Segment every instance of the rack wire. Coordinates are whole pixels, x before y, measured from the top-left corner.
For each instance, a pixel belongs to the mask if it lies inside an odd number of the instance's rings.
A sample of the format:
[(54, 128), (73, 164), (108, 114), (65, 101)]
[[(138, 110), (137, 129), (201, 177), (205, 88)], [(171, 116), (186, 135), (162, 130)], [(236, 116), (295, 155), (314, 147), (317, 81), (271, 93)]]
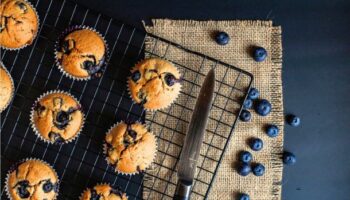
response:
[[(151, 195), (143, 196), (143, 190), (147, 190), (148, 194), (156, 193), (160, 199), (171, 199), (172, 195), (171, 190), (176, 183), (174, 179), (176, 172), (176, 161), (179, 157), (182, 145), (180, 141), (185, 132), (178, 127), (185, 126), (188, 121), (184, 116), (192, 111), (191, 102), (195, 101), (197, 91), (205, 75), (206, 70), (211, 67), (218, 68), (222, 67), (230, 77), (225, 76), (217, 79), (217, 87), (213, 108), (222, 111), (221, 115), (211, 116), (210, 120), (216, 124), (212, 129), (208, 126), (207, 133), (213, 135), (203, 142), (205, 147), (201, 153), (196, 180), (193, 193), (200, 199), (206, 199), (210, 189), (240, 113), (242, 108), (242, 103), (245, 99), (253, 78), (251, 74), (233, 66), (224, 63), (199, 53), (188, 50), (177, 44), (135, 28), (119, 21), (91, 10), (68, 0), (34, 0), (30, 2), (36, 7), (41, 20), (38, 35), (33, 44), (19, 51), (11, 51), (1, 50), (1, 59), (13, 77), (15, 84), (15, 91), (14, 100), (1, 115), (1, 199), (7, 199), (4, 189), (4, 179), (9, 168), (15, 163), (24, 158), (33, 157), (42, 159), (54, 166), (61, 180), (59, 199), (77, 199), (82, 191), (86, 188), (101, 182), (106, 182), (127, 192), (129, 199), (154, 199)], [(138, 105), (133, 103), (128, 94), (126, 86), (126, 78), (131, 67), (145, 56), (160, 57), (170, 60), (174, 63), (184, 76), (183, 90), (180, 97), (187, 98), (187, 105), (175, 103), (168, 109), (153, 113), (154, 117), (146, 122), (152, 127), (162, 127), (162, 131), (156, 134), (158, 140), (161, 144), (153, 170), (134, 176), (117, 175), (112, 168), (107, 165), (102, 150), (102, 141), (108, 128), (117, 121), (124, 120), (134, 120), (145, 121), (145, 111)], [(60, 33), (69, 26), (81, 24), (87, 25), (94, 28), (104, 35), (110, 49), (111, 56), (108, 67), (101, 78), (83, 82), (71, 80), (63, 76), (56, 66), (53, 52), (55, 43)], [(36, 137), (29, 125), (29, 117), (31, 108), (36, 98), (46, 91), (58, 89), (72, 93), (80, 102), (85, 110), (86, 122), (83, 131), (77, 139), (71, 143), (60, 146), (46, 144)], [(198, 59), (198, 67), (194, 68), (183, 63), (177, 58), (172, 57), (174, 51), (180, 51), (182, 57), (190, 54)], [(215, 134), (223, 125), (228, 128), (227, 134), (223, 135)], [(208, 173), (206, 181), (200, 179), (200, 173)], [(172, 175), (162, 177), (160, 170), (165, 170)], [(172, 113), (173, 107), (180, 107), (182, 111), (178, 113)], [(224, 113), (229, 113), (230, 121), (224, 120)], [(175, 122), (176, 127), (169, 127), (168, 120)], [(229, 88), (229, 93), (222, 93), (220, 88)], [(163, 115), (167, 120), (159, 121), (157, 115)], [(154, 46), (145, 49), (146, 40)], [(171, 166), (165, 166), (169, 159), (175, 164)], [(159, 192), (159, 183), (166, 187)], [(166, 135), (166, 130), (171, 130), (172, 136)], [(201, 185), (201, 191), (196, 191), (196, 185)], [(209, 168), (206, 163), (207, 159), (211, 164)], [(186, 74), (196, 74), (189, 78)], [(235, 109), (231, 109), (229, 105), (235, 105)], [(215, 158), (212, 154), (211, 150), (215, 150)]]

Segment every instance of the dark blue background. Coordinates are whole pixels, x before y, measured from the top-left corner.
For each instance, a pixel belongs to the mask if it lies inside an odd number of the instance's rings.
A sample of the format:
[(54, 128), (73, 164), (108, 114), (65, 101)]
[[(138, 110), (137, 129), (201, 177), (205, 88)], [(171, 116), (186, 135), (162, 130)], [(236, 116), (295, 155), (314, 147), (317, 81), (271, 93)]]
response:
[(249, 0), (234, 1), (230, 0), (222, 1), (196, 0), (177, 1), (155, 0), (129, 0), (125, 1), (109, 0), (78, 0), (78, 2), (103, 13), (137, 26), (142, 27), (141, 20), (149, 22), (151, 18), (196, 19), (206, 20), (211, 19), (219, 20), (236, 19), (272, 19), (276, 25), (281, 25), (283, 29), (283, 46), (284, 50), (283, 65), (284, 103), (286, 113), (294, 113), (300, 116), (303, 122), (300, 128), (285, 127), (285, 148), (295, 153), (298, 159), (297, 164), (291, 167), (287, 166), (284, 169), (282, 197), (287, 200), (304, 199), (328, 200), (333, 199), (341, 200), (350, 199), (350, 154), (348, 154), (350, 143), (350, 1), (293, 0), (285, 1), (277, 0), (273, 1)]

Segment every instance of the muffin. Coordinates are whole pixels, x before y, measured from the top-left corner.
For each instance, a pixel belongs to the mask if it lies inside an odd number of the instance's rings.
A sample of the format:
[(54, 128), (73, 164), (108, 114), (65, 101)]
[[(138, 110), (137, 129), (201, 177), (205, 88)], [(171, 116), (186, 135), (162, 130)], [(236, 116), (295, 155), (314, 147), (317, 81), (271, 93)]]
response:
[(31, 44), (36, 37), (39, 25), (38, 15), (33, 7), (29, 2), (22, 0), (2, 0), (0, 6), (0, 46), (9, 49), (19, 49)]
[(105, 136), (104, 151), (106, 158), (107, 162), (114, 167), (117, 172), (124, 174), (135, 174), (144, 170), (149, 167), (153, 160), (155, 156), (157, 146), (155, 136), (147, 130), (147, 128), (142, 124), (137, 122), (137, 123), (128, 124), (124, 122), (120, 122), (112, 127)]
[(132, 99), (137, 103), (143, 105), (144, 108), (148, 110), (155, 110), (165, 108), (169, 106), (178, 96), (181, 90), (181, 81), (180, 74), (175, 66), (168, 61), (157, 58), (151, 58), (142, 61), (137, 64), (131, 71), (131, 75), (128, 79), (128, 88)]
[(119, 190), (112, 188), (110, 185), (106, 184), (99, 184), (91, 188), (87, 188), (82, 194), (80, 198), (80, 200), (102, 199), (107, 200), (126, 200), (128, 199), (125, 193), (124, 193)]
[(3, 110), (7, 109), (6, 108), (9, 104), (10, 103), (13, 96), (14, 90), (14, 86), (12, 78), (10, 74), (0, 61), (0, 114)]
[(53, 168), (50, 165), (43, 161), (35, 159), (28, 159), (21, 162), (12, 167), (12, 169), (8, 172), (7, 176), (5, 189), (10, 200), (33, 199), (42, 199), (53, 200), (57, 198), (59, 187), (59, 182), (57, 174)]
[(74, 97), (67, 93), (59, 91), (52, 91), (46, 93), (39, 98), (35, 103), (31, 113), (31, 119), (32, 127), (37, 135), (43, 140), (49, 143), (56, 144), (61, 144), (69, 142), (76, 138), (80, 132), (83, 126), (84, 122), (84, 115), (80, 104)]
[(57, 64), (60, 70), (67, 76), (74, 79), (81, 80), (87, 80), (93, 77), (101, 77), (104, 69), (108, 52), (107, 48), (106, 43), (101, 35), (97, 32), (91, 28), (83, 26), (79, 27), (72, 27), (64, 32), (60, 38), (56, 45), (56, 58)]

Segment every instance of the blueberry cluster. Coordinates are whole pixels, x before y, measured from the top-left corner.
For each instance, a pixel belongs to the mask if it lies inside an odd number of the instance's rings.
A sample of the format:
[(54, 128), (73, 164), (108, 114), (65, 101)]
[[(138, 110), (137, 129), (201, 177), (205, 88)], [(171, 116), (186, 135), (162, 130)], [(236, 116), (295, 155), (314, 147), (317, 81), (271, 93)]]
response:
[(264, 174), (265, 170), (265, 169), (264, 165), (260, 163), (256, 163), (252, 164), (251, 163), (253, 157), (251, 153), (247, 151), (242, 151), (239, 156), (239, 159), (240, 163), (238, 167), (238, 173), (243, 176), (245, 176), (249, 175), (252, 171), (255, 176), (261, 176)]
[(259, 95), (260, 95), (259, 91), (255, 88), (251, 88), (248, 93), (248, 96), (243, 103), (243, 109), (239, 117), (241, 121), (246, 122), (250, 121), (251, 119), (251, 114), (248, 110), (253, 108), (254, 106), (254, 109), (258, 115), (262, 116), (266, 116), (271, 112), (272, 108), (271, 104), (268, 100), (264, 99), (258, 99)]

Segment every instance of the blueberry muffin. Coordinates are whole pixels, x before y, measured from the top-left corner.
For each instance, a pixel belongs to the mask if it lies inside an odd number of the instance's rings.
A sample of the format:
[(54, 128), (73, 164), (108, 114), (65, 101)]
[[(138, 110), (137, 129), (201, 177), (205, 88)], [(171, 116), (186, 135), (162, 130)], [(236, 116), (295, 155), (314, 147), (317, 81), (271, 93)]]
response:
[(2, 63), (0, 61), (0, 114), (3, 110), (7, 109), (6, 108), (9, 104), (13, 96), (14, 88), (14, 86), (12, 78), (5, 67), (4, 67)]
[(110, 129), (105, 138), (104, 151), (106, 158), (107, 162), (115, 168), (115, 171), (125, 174), (134, 174), (142, 171), (149, 167), (153, 160), (155, 156), (157, 146), (156, 143), (155, 136), (147, 130), (147, 129), (143, 124), (139, 123), (130, 123), (120, 122)]
[(104, 68), (107, 52), (107, 47), (105, 42), (102, 36), (98, 33), (92, 29), (85, 27), (73, 27), (64, 32), (59, 40), (56, 49), (56, 55), (57, 63), (62, 72), (69, 77), (80, 80), (87, 80), (93, 77), (100, 77)]
[(145, 109), (150, 110), (155, 110), (165, 108), (171, 104), (175, 100), (179, 94), (181, 89), (181, 81), (180, 74), (174, 65), (167, 61), (157, 58), (150, 58), (142, 61), (132, 68), (131, 75), (128, 79), (128, 86), (130, 94), (133, 100), (137, 103), (143, 105)]
[(80, 132), (83, 126), (84, 120), (84, 115), (82, 111), (81, 106), (75, 98), (68, 94), (63, 92), (57, 91), (53, 91), (45, 94), (40, 97), (36, 102), (33, 109), (31, 114), (31, 118), (32, 126), (36, 134), (42, 139), (47, 142), (55, 144), (61, 144), (66, 143), (73, 140)]
[(56, 173), (52, 167), (46, 163), (40, 160), (32, 159), (26, 159), (28, 160), (19, 163), (10, 170), (7, 175), (6, 188), (5, 188), (9, 198), (12, 200), (33, 199), (41, 199), (54, 200), (58, 195), (59, 183), (58, 177)]
[(36, 36), (38, 30), (38, 26), (39, 22), (37, 14), (33, 7), (27, 1), (21, 0), (2, 0), (0, 6), (0, 46), (10, 49), (18, 49), (31, 44)]
[(113, 188), (109, 185), (107, 184), (101, 184), (97, 185), (92, 188), (87, 188), (82, 194), (80, 198), (80, 200), (93, 200), (97, 199), (110, 200), (126, 200), (128, 199), (125, 193), (124, 193), (119, 190)]

